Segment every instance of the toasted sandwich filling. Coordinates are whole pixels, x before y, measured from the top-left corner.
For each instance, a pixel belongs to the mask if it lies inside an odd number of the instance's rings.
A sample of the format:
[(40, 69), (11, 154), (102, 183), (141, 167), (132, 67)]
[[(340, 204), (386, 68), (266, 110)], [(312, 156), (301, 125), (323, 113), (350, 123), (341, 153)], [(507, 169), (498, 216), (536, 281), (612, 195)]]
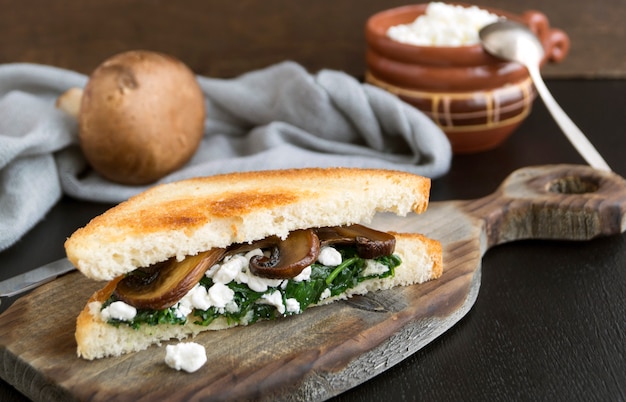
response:
[(396, 267), (401, 264), (400, 258), (393, 254), (372, 258), (362, 258), (354, 245), (336, 245), (322, 247), (314, 263), (302, 270), (297, 276), (287, 279), (277, 279), (265, 278), (255, 275), (250, 268), (250, 261), (262, 256), (268, 257), (269, 252), (260, 248), (227, 256), (207, 270), (197, 284), (172, 306), (164, 309), (138, 309), (123, 302), (113, 294), (102, 306), (100, 313), (102, 319), (112, 325), (127, 325), (133, 328), (138, 328), (143, 325), (174, 324), (184, 324), (191, 320), (198, 325), (207, 326), (218, 317), (223, 317), (232, 325), (238, 324), (243, 325), (257, 321), (302, 313), (307, 307), (321, 302), (325, 299), (343, 294), (349, 289), (364, 281), (393, 276)]

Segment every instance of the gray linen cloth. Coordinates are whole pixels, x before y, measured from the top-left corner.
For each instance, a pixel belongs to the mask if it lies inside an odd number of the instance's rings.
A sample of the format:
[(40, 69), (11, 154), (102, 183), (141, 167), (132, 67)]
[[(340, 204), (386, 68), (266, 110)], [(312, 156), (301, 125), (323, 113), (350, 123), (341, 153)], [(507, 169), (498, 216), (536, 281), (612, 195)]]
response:
[[(325, 69), (313, 75), (294, 62), (284, 62), (231, 79), (197, 78), (206, 98), (205, 136), (197, 152), (187, 165), (159, 181), (163, 183), (192, 177), (239, 171), (305, 167), (362, 167), (401, 170), (435, 178), (447, 173), (451, 160), (450, 144), (442, 131), (423, 114), (381, 89), (362, 83), (342, 72)], [(120, 202), (149, 187), (120, 185), (106, 180), (89, 168), (79, 149), (76, 120), (53, 106), (57, 97), (70, 87), (83, 87), (89, 78), (79, 73), (48, 66), (20, 63), (0, 65), (0, 251), (10, 246), (35, 225), (64, 194), (80, 199), (99, 202)]]

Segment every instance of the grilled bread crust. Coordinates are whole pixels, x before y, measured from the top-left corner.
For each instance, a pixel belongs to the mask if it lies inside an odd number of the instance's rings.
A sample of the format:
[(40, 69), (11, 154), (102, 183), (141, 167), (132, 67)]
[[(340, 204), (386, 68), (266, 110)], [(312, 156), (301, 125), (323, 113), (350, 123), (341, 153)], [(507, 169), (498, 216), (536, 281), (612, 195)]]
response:
[(299, 169), (237, 173), (190, 179), (156, 186), (120, 204), (95, 218), (84, 227), (76, 231), (65, 243), (66, 254), (71, 262), (85, 275), (96, 280), (109, 280), (136, 269), (175, 257), (180, 260), (187, 256), (218, 247), (225, 247), (233, 243), (248, 242), (275, 235), (285, 238), (292, 230), (369, 222), (376, 212), (387, 211), (403, 216), (410, 212), (420, 213), (427, 209), (430, 186), (430, 179), (404, 172), (370, 169), (336, 168), (307, 168)]
[[(88, 360), (120, 355), (146, 349), (151, 345), (172, 339), (182, 339), (209, 330), (220, 330), (236, 325), (223, 318), (216, 319), (208, 326), (195, 325), (193, 317), (188, 317), (187, 323), (183, 325), (162, 324), (157, 326), (142, 325), (137, 331), (126, 325), (114, 326), (102, 321), (99, 314), (102, 305), (111, 295), (121, 277), (110, 282), (106, 286), (91, 297), (77, 319), (76, 331), (77, 351), (78, 356)], [(441, 243), (418, 234), (403, 234), (393, 233), (396, 237), (396, 253), (402, 260), (402, 264), (395, 269), (395, 276), (386, 278), (364, 281), (344, 294), (323, 300), (320, 304), (326, 304), (353, 296), (379, 290), (389, 289), (396, 286), (405, 286), (420, 283), (440, 277), (443, 271), (442, 248)]]

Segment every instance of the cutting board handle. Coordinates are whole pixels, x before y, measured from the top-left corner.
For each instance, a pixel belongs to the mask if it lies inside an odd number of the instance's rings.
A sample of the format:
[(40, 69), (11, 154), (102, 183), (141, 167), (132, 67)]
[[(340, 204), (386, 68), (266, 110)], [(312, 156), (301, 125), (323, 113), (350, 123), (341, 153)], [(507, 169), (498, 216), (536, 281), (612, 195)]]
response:
[(549, 165), (523, 168), (512, 173), (501, 185), (495, 193), (480, 199), (467, 201), (461, 206), (465, 212), (483, 221), (483, 230), (487, 238), (487, 248), (499, 244), (515, 240), (536, 239), (587, 240), (596, 237), (620, 234), (626, 230), (626, 181), (621, 177), (613, 173), (596, 170), (588, 166), (578, 165)]

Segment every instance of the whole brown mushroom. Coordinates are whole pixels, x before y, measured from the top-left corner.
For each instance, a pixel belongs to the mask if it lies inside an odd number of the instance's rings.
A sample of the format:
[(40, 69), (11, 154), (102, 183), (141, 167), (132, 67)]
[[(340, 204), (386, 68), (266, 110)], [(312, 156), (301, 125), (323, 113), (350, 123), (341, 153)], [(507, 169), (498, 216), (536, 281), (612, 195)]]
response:
[(58, 99), (57, 105), (70, 113), (78, 113), (80, 146), (88, 162), (101, 176), (118, 183), (134, 185), (149, 184), (176, 170), (189, 161), (197, 149), (203, 136), (205, 114), (204, 97), (193, 72), (181, 61), (169, 55), (150, 51), (136, 50), (118, 54), (108, 59), (95, 69), (81, 94), (80, 90), (69, 91)]

